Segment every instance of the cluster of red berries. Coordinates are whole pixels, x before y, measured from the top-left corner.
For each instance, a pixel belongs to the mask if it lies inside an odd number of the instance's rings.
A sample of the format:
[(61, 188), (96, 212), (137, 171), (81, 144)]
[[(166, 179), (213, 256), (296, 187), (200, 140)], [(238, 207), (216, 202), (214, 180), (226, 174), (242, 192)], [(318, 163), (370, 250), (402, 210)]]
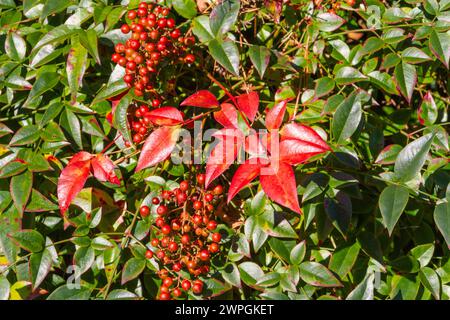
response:
[(134, 87), (134, 93), (138, 96), (143, 96), (145, 92), (154, 93), (155, 78), (159, 68), (162, 64), (184, 63), (191, 64), (195, 62), (195, 56), (188, 52), (190, 47), (195, 43), (195, 37), (183, 35), (181, 30), (176, 27), (174, 18), (169, 17), (170, 9), (156, 4), (141, 2), (137, 10), (128, 11), (127, 17), (131, 24), (124, 24), (121, 28), (122, 33), (127, 34), (131, 33), (131, 37), (127, 40), (125, 44), (120, 43), (115, 46), (115, 52), (112, 56), (112, 61), (126, 68), (126, 72), (124, 80), (130, 88)]
[[(222, 186), (218, 185), (210, 190), (204, 189), (205, 177), (204, 173), (196, 176), (196, 183), (192, 184), (187, 181), (181, 181), (179, 188), (170, 191), (165, 189), (159, 196), (152, 199), (152, 204), (157, 206), (156, 212), (158, 216), (155, 221), (156, 231), (150, 243), (153, 250), (147, 250), (146, 257), (150, 259), (155, 255), (160, 264), (159, 276), (162, 280), (158, 298), (162, 300), (168, 300), (174, 298), (182, 298), (183, 294), (191, 290), (193, 294), (202, 294), (205, 284), (198, 277), (207, 275), (210, 271), (210, 260), (214, 254), (220, 253), (220, 244), (222, 237), (220, 233), (216, 231), (218, 225), (214, 214), (215, 206), (220, 202), (223, 192)], [(145, 217), (149, 215), (151, 210), (148, 206), (141, 206), (140, 211), (141, 216)], [(191, 280), (181, 277), (181, 271), (189, 272)]]

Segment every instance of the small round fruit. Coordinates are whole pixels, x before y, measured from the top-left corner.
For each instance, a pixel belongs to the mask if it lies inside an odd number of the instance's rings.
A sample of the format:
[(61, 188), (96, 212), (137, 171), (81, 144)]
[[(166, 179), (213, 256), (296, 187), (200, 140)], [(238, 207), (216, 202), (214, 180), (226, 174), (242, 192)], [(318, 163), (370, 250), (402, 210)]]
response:
[(223, 193), (223, 187), (221, 185), (217, 185), (214, 189), (213, 192), (215, 195), (219, 195)]
[(212, 241), (218, 243), (222, 240), (220, 239), (222, 238), (220, 233), (216, 233), (212, 234)]
[(201, 282), (195, 282), (192, 288), (193, 293), (196, 294), (201, 294), (203, 290), (203, 283)]
[(140, 209), (140, 213), (143, 218), (144, 216), (144, 218), (148, 216), (150, 212), (150, 208), (147, 206), (142, 206)]
[(180, 189), (184, 191), (187, 191), (189, 187), (189, 185), (188, 181), (182, 181), (180, 184)]
[(128, 34), (130, 32), (130, 28), (129, 25), (125, 24), (123, 26), (122, 24), (121, 30), (123, 34)]
[(204, 185), (206, 177), (205, 178), (205, 174), (198, 174), (197, 177), (197, 183), (200, 185)]
[(152, 204), (157, 205), (161, 202), (160, 201), (159, 198), (155, 197), (152, 199)]
[(212, 231), (213, 229), (214, 231), (217, 227), (217, 222), (214, 220), (210, 220), (207, 225), (207, 228)]
[(211, 194), (209, 193), (205, 195), (205, 201), (210, 202), (214, 199), (214, 196)]
[(160, 249), (157, 253), (157, 258), (161, 260), (162, 258), (163, 260), (165, 256), (165, 252), (161, 250)]
[(194, 210), (201, 210), (203, 206), (203, 203), (200, 201), (195, 201), (193, 205)]
[(186, 291), (190, 290), (191, 286), (191, 282), (190, 281), (185, 279), (185, 280), (182, 281), (181, 286), (184, 291)]
[(167, 287), (171, 287), (173, 284), (173, 279), (170, 277), (168, 277), (163, 280), (163, 285)]
[(199, 256), (200, 260), (204, 261), (206, 261), (204, 262), (209, 261), (210, 257), (210, 255), (209, 251), (204, 249), (199, 252)]
[(154, 247), (157, 247), (159, 244), (159, 239), (155, 238), (154, 237), (151, 241), (151, 245)]
[(131, 21), (132, 20), (136, 19), (137, 15), (136, 11), (132, 10), (128, 12), (128, 17)]
[(171, 227), (169, 225), (165, 225), (161, 228), (161, 232), (166, 235), (170, 234), (171, 231)]
[(182, 295), (182, 291), (178, 288), (175, 288), (172, 292), (173, 296), (177, 298), (181, 296)]
[(184, 234), (181, 239), (182, 244), (186, 245), (190, 243), (190, 239), (189, 235), (185, 234)]
[(165, 205), (160, 205), (157, 209), (157, 214), (161, 216), (165, 215), (166, 213), (167, 215), (168, 209)]
[(175, 242), (171, 242), (168, 247), (169, 251), (174, 252), (176, 252), (178, 249), (178, 244)]
[(184, 59), (185, 62), (189, 64), (193, 64), (195, 61), (195, 56), (191, 54), (188, 54)]
[(212, 253), (216, 253), (219, 252), (220, 249), (218, 244), (216, 243), (211, 243), (209, 247), (209, 251)]
[(147, 250), (145, 254), (145, 257), (148, 259), (152, 259), (153, 257), (153, 252), (151, 250)]
[(182, 266), (181, 263), (176, 263), (172, 266), (172, 269), (174, 272), (178, 272), (182, 270)]
[(170, 294), (168, 293), (162, 292), (161, 294), (160, 292), (159, 299), (159, 300), (166, 301), (170, 300), (171, 298)]

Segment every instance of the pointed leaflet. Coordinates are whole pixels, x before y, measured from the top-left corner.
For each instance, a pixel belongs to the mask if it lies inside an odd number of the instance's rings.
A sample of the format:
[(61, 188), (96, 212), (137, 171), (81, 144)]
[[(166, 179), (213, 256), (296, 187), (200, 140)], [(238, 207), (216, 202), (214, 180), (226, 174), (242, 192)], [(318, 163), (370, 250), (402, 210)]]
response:
[(58, 181), (57, 193), (58, 195), (58, 201), (61, 212), (64, 215), (70, 205), (71, 202), (82, 189), (90, 173), (90, 167), (92, 155), (89, 153), (82, 151), (73, 156), (66, 167), (62, 171)]
[(404, 98), (411, 104), (411, 100), (414, 90), (415, 86), (417, 82), (417, 78), (416, 67), (410, 64), (402, 62), (395, 67), (394, 72), (394, 78), (398, 89)]
[(220, 141), (211, 152), (207, 162), (206, 169), (206, 175), (205, 186), (208, 187), (210, 183), (218, 177), (224, 172), (233, 164), (237, 157), (240, 149), (243, 143), (243, 138), (242, 134), (239, 130), (235, 129), (223, 129), (214, 135)]
[(229, 190), (227, 199), (228, 203), (246, 186), (256, 178), (259, 174), (261, 166), (262, 165), (259, 160), (254, 158), (248, 160), (237, 169), (235, 174), (231, 182)]
[(240, 95), (241, 96), (236, 97), (238, 109), (244, 113), (248, 118), (249, 120), (253, 122), (255, 118), (258, 111), (259, 103), (259, 94), (256, 92), (249, 92), (251, 93)]
[(438, 229), (443, 236), (447, 245), (450, 249), (450, 183), (447, 187), (446, 196), (446, 201), (443, 202), (436, 205), (434, 212), (434, 220)]
[(115, 167), (114, 163), (106, 156), (103, 154), (99, 154), (92, 158), (91, 162), (93, 174), (98, 181), (104, 182), (108, 181), (109, 182), (120, 186), (120, 181), (116, 175), (114, 171)]
[(214, 117), (217, 122), (221, 124), (224, 128), (233, 129), (238, 129), (238, 116), (236, 108), (231, 104), (229, 103), (223, 103), (221, 106), (221, 110), (217, 112), (214, 113)]
[(281, 141), (292, 140), (296, 140), (301, 141), (315, 147), (319, 148), (323, 150), (323, 152), (330, 151), (331, 149), (318, 133), (313, 129), (307, 126), (296, 123), (291, 123), (284, 126), (280, 131)]
[(265, 170), (261, 171), (260, 181), (263, 189), (267, 196), (272, 200), (300, 214), (301, 212), (298, 199), (296, 182), (294, 172), (290, 165), (281, 162), (275, 165), (279, 168), (274, 168), (273, 164), (270, 168), (265, 168)]
[(419, 122), (423, 125), (427, 125), (428, 126), (434, 124), (437, 119), (438, 115), (438, 108), (432, 96), (430, 91), (428, 91), (423, 98), (422, 104), (421, 105), (418, 111), (418, 118)]
[(262, 79), (270, 61), (271, 53), (270, 49), (269, 49), (264, 46), (259, 46), (253, 45), (249, 47), (248, 54), (253, 65), (255, 67), (259, 74), (261, 79)]
[(26, 205), (29, 199), (31, 193), (33, 182), (33, 172), (27, 170), (20, 174), (21, 175), (16, 175), (11, 178), (10, 186), (10, 190), (11, 196), (14, 202), (14, 204), (20, 214), (23, 214)]
[(169, 126), (181, 124), (184, 121), (182, 113), (177, 109), (173, 107), (168, 106), (166, 107), (158, 108), (146, 113), (145, 116), (149, 118), (153, 124), (161, 126)]
[(287, 100), (283, 100), (275, 105), (272, 109), (268, 110), (266, 114), (266, 127), (269, 131), (271, 130), (280, 128), (281, 125), (283, 121), (284, 116), (286, 112), (287, 102)]
[(177, 127), (161, 127), (153, 132), (147, 139), (144, 145), (136, 168), (136, 172), (140, 171), (146, 168), (151, 167), (167, 159), (171, 154), (175, 147), (179, 137), (180, 131), (180, 127), (176, 126)]
[(381, 194), (379, 200), (379, 206), (383, 219), (383, 223), (388, 230), (389, 234), (392, 235), (393, 230), (405, 208), (408, 202), (409, 198), (409, 193), (407, 188), (400, 186), (392, 185), (385, 188)]
[(72, 98), (72, 103), (76, 103), (76, 96), (80, 87), (81, 87), (83, 78), (87, 67), (88, 58), (87, 54), (89, 53), (87, 51), (78, 40), (75, 44), (73, 44), (68, 55), (66, 68), (68, 84), (69, 86)]
[(207, 90), (201, 90), (192, 95), (183, 101), (180, 105), (183, 106), (189, 106), (205, 108), (214, 108), (219, 106), (219, 103), (217, 99), (212, 93)]
[(31, 277), (33, 290), (39, 287), (39, 286), (46, 277), (50, 270), (53, 262), (51, 253), (48, 249), (44, 249), (43, 251), (38, 253), (34, 253), (30, 256), (29, 263), (29, 270)]
[(437, 58), (445, 65), (447, 69), (449, 68), (450, 52), (450, 35), (447, 33), (439, 33), (432, 29), (430, 36), (429, 45), (430, 49)]

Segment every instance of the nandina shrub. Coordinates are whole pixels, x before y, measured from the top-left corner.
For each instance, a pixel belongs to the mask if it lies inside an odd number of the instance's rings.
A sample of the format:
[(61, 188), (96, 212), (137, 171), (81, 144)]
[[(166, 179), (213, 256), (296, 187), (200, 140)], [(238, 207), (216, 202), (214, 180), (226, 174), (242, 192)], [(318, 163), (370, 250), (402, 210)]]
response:
[(450, 176), (448, 135), (449, 119), (450, 1), (429, 0), (399, 1), (271, 0), (71, 1), (67, 0), (29, 1), (0, 0), (0, 299), (450, 299)]

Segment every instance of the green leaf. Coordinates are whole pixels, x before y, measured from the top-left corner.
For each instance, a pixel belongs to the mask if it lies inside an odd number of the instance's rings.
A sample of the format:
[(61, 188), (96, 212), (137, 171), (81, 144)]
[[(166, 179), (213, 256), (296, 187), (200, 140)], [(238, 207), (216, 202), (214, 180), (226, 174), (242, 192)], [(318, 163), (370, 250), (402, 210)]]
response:
[(434, 244), (430, 243), (429, 244), (425, 244), (416, 246), (415, 248), (411, 249), (411, 255), (418, 261), (419, 261), (421, 267), (426, 267), (433, 257), (434, 249)]
[(270, 210), (266, 210), (263, 214), (256, 216), (256, 224), (260, 226), (263, 231), (272, 237), (285, 238), (290, 238), (295, 239), (298, 237), (297, 234), (290, 224), (280, 213), (274, 212)]
[(340, 248), (334, 252), (330, 260), (329, 265), (329, 269), (338, 275), (342, 279), (350, 272), (354, 265), (358, 257), (360, 250), (360, 244), (356, 242), (352, 245), (350, 245)]
[(227, 33), (234, 25), (237, 19), (240, 7), (240, 0), (222, 0), (219, 4), (214, 7), (210, 14), (210, 25), (212, 32), (216, 37), (221, 36)]
[(123, 289), (118, 289), (111, 291), (108, 295), (107, 300), (135, 300), (139, 298), (136, 294), (133, 293)]
[(122, 271), (122, 276), (121, 281), (122, 285), (136, 278), (142, 273), (145, 268), (146, 262), (144, 259), (136, 258), (130, 258), (125, 264)]
[(428, 153), (430, 149), (434, 136), (435, 135), (431, 133), (421, 137), (410, 143), (400, 152), (396, 160), (394, 168), (394, 172), (396, 177), (399, 181), (406, 182), (411, 180), (415, 178), (420, 171), (424, 164)]
[(415, 86), (417, 82), (417, 76), (416, 67), (403, 61), (401, 63), (397, 64), (394, 70), (394, 78), (398, 89), (404, 98), (411, 104), (411, 101)]
[(48, 199), (38, 191), (34, 189), (32, 189), (30, 201), (26, 207), (25, 211), (28, 212), (44, 212), (53, 211), (58, 209), (58, 205), (55, 204)]
[(315, 98), (317, 99), (322, 97), (330, 93), (334, 89), (335, 85), (335, 84), (334, 80), (328, 77), (324, 77), (317, 80), (316, 79), (315, 90)]
[(439, 4), (437, 0), (424, 0), (423, 6), (428, 13), (432, 15), (437, 15), (439, 12)]
[(390, 298), (393, 300), (412, 300), (416, 299), (417, 295), (420, 285), (419, 281), (417, 281), (411, 277), (399, 275), (394, 275), (391, 281), (391, 287)]
[(4, 300), (8, 300), (10, 293), (10, 284), (6, 278), (2, 275), (0, 277), (0, 301)]
[(447, 33), (439, 33), (432, 29), (429, 40), (429, 45), (430, 49), (437, 58), (445, 65), (447, 69), (449, 68), (450, 52), (450, 35)]
[(21, 162), (17, 161), (12, 161), (4, 165), (0, 170), (0, 178), (8, 178), (19, 174), (25, 170), (27, 169), (27, 165)]
[(326, 267), (319, 263), (315, 262), (303, 262), (299, 267), (300, 275), (301, 279), (307, 283), (313, 286), (322, 287), (341, 287), (342, 285), (340, 282)]
[(450, 247), (450, 195), (449, 189), (450, 191), (450, 185), (447, 189), (447, 198), (446, 202), (440, 203), (436, 205), (434, 212), (434, 220), (438, 229), (444, 238), (449, 249)]
[(53, 259), (51, 254), (49, 250), (44, 249), (44, 251), (37, 253), (33, 253), (30, 257), (29, 264), (29, 268), (31, 276), (32, 284), (32, 289), (34, 290), (39, 287), (44, 280), (47, 276), (52, 266)]
[(119, 80), (110, 84), (102, 89), (93, 100), (92, 104), (96, 104), (100, 102), (109, 98), (117, 96), (122, 93), (129, 89), (127, 85), (122, 79)]
[(362, 116), (362, 105), (361, 100), (358, 93), (354, 92), (341, 103), (338, 107), (333, 117), (332, 126), (332, 132), (334, 137), (338, 143), (342, 143), (353, 135), (357, 129)]
[(385, 188), (381, 194), (379, 200), (379, 207), (383, 218), (383, 222), (384, 226), (388, 229), (389, 234), (392, 235), (392, 232), (400, 217), (407, 205), (409, 198), (409, 192), (407, 188), (400, 186), (392, 185)]
[(343, 19), (339, 16), (333, 13), (321, 13), (316, 16), (315, 23), (317, 27), (320, 31), (331, 32), (336, 30), (341, 27), (340, 26), (344, 24), (345, 20)]
[(435, 298), (436, 300), (440, 300), (440, 293), (441, 285), (440, 281), (439, 276), (434, 270), (428, 267), (425, 267), (420, 270), (419, 275), (420, 280), (424, 287), (430, 291)]
[(76, 103), (76, 98), (78, 91), (82, 84), (82, 82), (87, 66), (87, 50), (82, 46), (80, 42), (76, 41), (77, 42), (73, 43), (68, 55), (66, 68), (67, 78), (69, 86), (70, 91), (72, 96), (72, 103)]
[(306, 241), (303, 241), (299, 243), (291, 250), (290, 255), (290, 262), (295, 265), (299, 265), (303, 260), (305, 256), (306, 252)]
[(10, 143), (11, 146), (17, 146), (26, 145), (30, 144), (34, 142), (39, 138), (40, 134), (39, 127), (36, 125), (29, 125), (23, 127), (18, 130), (11, 140)]
[(21, 247), (26, 250), (34, 253), (42, 251), (44, 249), (45, 241), (44, 237), (36, 230), (22, 230), (13, 233), (9, 236)]
[(221, 272), (221, 274), (225, 281), (236, 287), (241, 288), (241, 282), (239, 270), (237, 266), (233, 263), (230, 263), (225, 266)]
[(39, 123), (39, 127), (43, 127), (48, 123), (58, 116), (62, 110), (64, 106), (61, 102), (57, 102), (49, 105), (41, 119)]
[(246, 284), (250, 286), (255, 286), (259, 279), (261, 279), (264, 275), (264, 273), (260, 266), (253, 262), (244, 262), (239, 265), (239, 268), (242, 281)]
[(356, 82), (363, 81), (367, 79), (367, 76), (363, 75), (361, 72), (354, 68), (350, 67), (342, 67), (336, 72), (335, 77), (336, 84), (340, 85), (344, 85), (351, 84)]
[(187, 19), (191, 19), (197, 15), (197, 5), (195, 1), (193, 0), (172, 0), (172, 4), (176, 12), (183, 17)]
[(429, 56), (424, 52), (420, 49), (415, 47), (409, 47), (404, 50), (401, 55), (402, 59), (404, 62), (413, 64), (417, 63), (421, 63), (426, 61), (431, 60), (431, 57)]
[(86, 247), (81, 247), (77, 249), (73, 258), (75, 266), (76, 264), (78, 274), (80, 275), (84, 273), (91, 268), (95, 260), (95, 253), (94, 249), (90, 246)]
[(253, 45), (249, 47), (249, 49), (248, 54), (253, 65), (258, 72), (260, 76), (261, 80), (262, 79), (267, 68), (270, 62), (271, 52), (267, 47), (261, 46), (257, 46)]
[(394, 144), (395, 145), (390, 145), (383, 149), (375, 161), (376, 162), (374, 163), (387, 165), (388, 164), (394, 164), (401, 150), (403, 149), (402, 146)]
[(222, 40), (214, 39), (209, 42), (208, 47), (211, 56), (227, 70), (237, 76), (239, 75), (239, 53), (238, 49), (236, 45), (233, 41), (229, 40)]
[(273, 286), (280, 282), (281, 278), (280, 274), (276, 272), (271, 272), (266, 274), (258, 280), (256, 284), (260, 286), (267, 287)]
[(194, 34), (195, 35), (199, 38), (200, 42), (204, 43), (214, 39), (214, 35), (211, 29), (208, 16), (203, 15), (195, 18), (192, 23), (192, 30)]
[(73, 26), (65, 25), (61, 25), (56, 27), (44, 35), (37, 44), (33, 47), (32, 52), (32, 53), (35, 52), (42, 47), (49, 44), (55, 44), (59, 42), (61, 42), (69, 38), (73, 33), (77, 31), (77, 28)]
[(65, 9), (74, 2), (70, 0), (49, 0), (47, 1), (46, 1), (42, 10), (41, 16), (40, 19), (43, 20), (49, 16)]
[(5, 50), (8, 56), (12, 59), (18, 61), (20, 61), (24, 59), (26, 54), (26, 42), (21, 36), (14, 32), (10, 32), (7, 36), (5, 43)]
[(82, 286), (78, 288), (72, 285), (66, 284), (59, 287), (54, 291), (47, 297), (47, 300), (88, 300), (91, 294), (91, 289), (88, 288), (84, 286)]
[(98, 50), (98, 38), (95, 29), (88, 29), (90, 30), (86, 30), (80, 31), (79, 35), (79, 39), (82, 45), (87, 49), (89, 53), (95, 60), (97, 64), (101, 64), (101, 61)]
[(82, 137), (81, 132), (81, 125), (79, 120), (77, 116), (71, 111), (67, 108), (66, 108), (61, 117), (61, 127), (68, 131), (73, 140), (79, 148), (79, 149), (83, 149)]
[(374, 286), (375, 274), (371, 271), (370, 273), (366, 275), (363, 281), (357, 285), (353, 291), (347, 296), (346, 300), (373, 300), (374, 296)]
[(11, 178), (10, 189), (12, 198), (15, 206), (21, 215), (22, 215), (31, 193), (33, 182), (33, 173), (27, 170), (21, 174), (15, 176)]
[(338, 192), (335, 199), (327, 197), (324, 200), (324, 205), (325, 211), (335, 227), (344, 235), (347, 232), (350, 225), (352, 214), (352, 204), (351, 200), (348, 195), (342, 192)]
[(32, 104), (35, 98), (42, 96), (46, 92), (50, 90), (57, 85), (60, 81), (59, 76), (55, 75), (55, 73), (46, 72), (39, 75), (32, 88), (27, 99), (24, 104), (25, 108), (29, 107), (33, 108)]
[(129, 141), (133, 141), (132, 140), (128, 123), (128, 108), (130, 104), (132, 101), (132, 99), (130, 95), (126, 95), (121, 98), (121, 99), (116, 107), (113, 117), (113, 123), (116, 128), (121, 132), (125, 140)]

